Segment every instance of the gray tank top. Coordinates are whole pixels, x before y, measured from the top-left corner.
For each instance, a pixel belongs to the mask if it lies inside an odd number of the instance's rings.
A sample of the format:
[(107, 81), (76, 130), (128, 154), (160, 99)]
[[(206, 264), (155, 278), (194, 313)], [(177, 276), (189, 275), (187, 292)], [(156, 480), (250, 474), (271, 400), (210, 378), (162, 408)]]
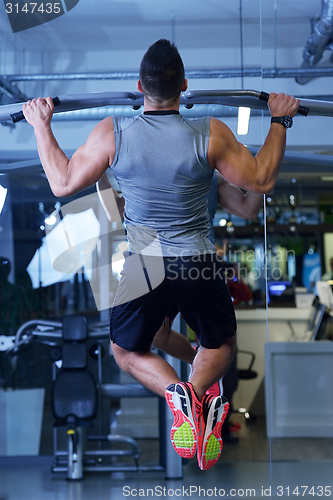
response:
[(193, 255), (216, 251), (209, 239), (210, 226), (207, 205), (207, 196), (211, 183), (213, 172), (207, 160), (210, 124), (210, 118), (186, 119), (179, 114), (142, 114), (133, 118), (114, 117), (115, 157), (111, 167), (125, 200), (124, 219), (130, 251), (156, 255), (170, 256)]

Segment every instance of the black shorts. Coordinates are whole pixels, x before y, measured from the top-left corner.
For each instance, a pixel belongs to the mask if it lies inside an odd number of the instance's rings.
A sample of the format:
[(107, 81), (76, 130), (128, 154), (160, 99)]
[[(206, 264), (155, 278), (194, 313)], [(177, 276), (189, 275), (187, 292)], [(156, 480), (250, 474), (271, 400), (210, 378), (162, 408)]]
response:
[(149, 350), (154, 337), (161, 326), (165, 317), (170, 314), (170, 304), (177, 308), (188, 325), (196, 334), (202, 346), (206, 348), (218, 348), (224, 343), (225, 339), (234, 335), (237, 327), (233, 304), (225, 281), (223, 267), (216, 254), (164, 258), (143, 256), (136, 254), (127, 257), (110, 316), (110, 339), (119, 346), (130, 351), (145, 351)]

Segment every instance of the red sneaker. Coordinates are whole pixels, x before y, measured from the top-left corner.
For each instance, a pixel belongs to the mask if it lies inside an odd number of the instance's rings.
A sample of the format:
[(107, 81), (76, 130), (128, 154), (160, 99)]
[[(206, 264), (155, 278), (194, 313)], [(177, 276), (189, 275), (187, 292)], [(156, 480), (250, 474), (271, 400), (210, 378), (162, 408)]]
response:
[(214, 397), (222, 396), (223, 394), (223, 379), (221, 378), (208, 389), (205, 394), (207, 395), (211, 395)]
[(205, 395), (202, 401), (202, 410), (199, 424), (197, 457), (199, 466), (201, 470), (207, 470), (215, 465), (219, 458), (223, 447), (222, 434), (222, 426), (229, 409), (229, 404), (225, 397), (220, 396), (216, 397)]
[(174, 416), (174, 421), (172, 426), (170, 435), (173, 446), (178, 455), (184, 458), (190, 459), (195, 455), (197, 447), (198, 419), (201, 412), (201, 404), (198, 400), (196, 395), (190, 383), (181, 382), (177, 384), (172, 384), (166, 389), (165, 396), (167, 402)]

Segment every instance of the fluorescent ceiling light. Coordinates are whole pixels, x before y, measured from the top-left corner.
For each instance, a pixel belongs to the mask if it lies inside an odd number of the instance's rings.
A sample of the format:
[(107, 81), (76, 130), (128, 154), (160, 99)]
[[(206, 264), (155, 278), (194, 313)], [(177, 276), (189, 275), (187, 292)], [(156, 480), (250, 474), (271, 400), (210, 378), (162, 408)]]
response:
[(238, 114), (238, 119), (237, 134), (240, 135), (244, 135), (248, 134), (249, 123), (250, 115), (250, 108), (244, 107), (239, 107)]
[(0, 214), (2, 211), (3, 205), (4, 205), (7, 193), (7, 189), (2, 187), (0, 184)]

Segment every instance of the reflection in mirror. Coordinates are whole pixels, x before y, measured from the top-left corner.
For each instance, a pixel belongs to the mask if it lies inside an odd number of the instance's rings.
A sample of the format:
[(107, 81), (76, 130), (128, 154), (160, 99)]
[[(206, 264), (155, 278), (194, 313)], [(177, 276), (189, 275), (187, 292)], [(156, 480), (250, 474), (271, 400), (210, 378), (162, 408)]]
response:
[[(331, 485), (329, 470), (332, 464), (332, 457), (328, 458), (324, 450), (331, 445), (332, 431), (329, 415), (332, 411), (331, 357), (332, 353), (332, 303), (323, 305), (319, 296), (321, 282), (329, 279), (331, 251), (329, 244), (333, 227), (331, 218), (332, 182), (331, 142), (324, 130), (330, 126), (332, 114), (327, 103), (327, 118), (309, 115), (304, 122), (295, 117), (293, 129), (287, 131), (287, 151), (274, 191), (267, 195), (266, 206), (267, 246), (265, 250), (267, 266), (267, 309), (268, 327), (265, 342), (265, 373), (262, 396), (265, 400), (265, 434), (270, 446), (271, 495), (310, 495), (322, 490), (320, 482)], [(303, 40), (303, 51), (298, 50), (302, 43), (292, 27), (293, 4), (287, 14), (284, 1), (276, 0), (274, 4), (274, 40), (271, 53), (275, 68), (290, 67), (298, 60), (301, 73), (307, 67), (315, 72), (319, 59), (327, 59), (323, 66), (329, 65), (329, 53), (324, 53), (311, 23), (321, 24), (327, 17), (327, 8), (330, 2), (322, 1), (312, 6), (321, 9), (321, 16), (308, 18)], [(299, 74), (295, 78), (279, 79), (274, 82), (275, 89), (297, 96), (314, 96), (321, 100), (325, 94), (330, 95), (328, 80)], [(267, 47), (270, 39), (267, 20), (263, 19), (263, 44), (264, 70), (270, 66)], [(294, 35), (287, 34), (287, 24)], [(318, 166), (321, 161), (328, 162), (325, 166)], [(303, 53), (303, 61), (298, 56)], [(300, 484), (308, 485), (301, 489)]]
[[(140, 484), (173, 488), (174, 483), (165, 481), (165, 471), (182, 486), (193, 480), (193, 488), (204, 487), (208, 497), (215, 488), (223, 488), (225, 496), (235, 490), (240, 498), (250, 488), (251, 496), (320, 496), (329, 496), (332, 461), (332, 284), (333, 230), (332, 203), (333, 175), (331, 117), (323, 104), (319, 115), (295, 116), (293, 128), (287, 131), (287, 152), (273, 191), (257, 198), (256, 213), (230, 209), (225, 192), (245, 196), (245, 191), (225, 184), (212, 224), (217, 253), (224, 264), (226, 281), (233, 301), (238, 324), (238, 346), (233, 365), (224, 379), (224, 393), (232, 406), (223, 428), (224, 447), (219, 461), (210, 472), (198, 475), (196, 458), (184, 465), (165, 451), (172, 424), (160, 398), (154, 397), (118, 368), (109, 346), (109, 307), (96, 307), (96, 298), (112, 303), (123, 267), (125, 236), (121, 221), (108, 221), (101, 207), (93, 209), (100, 226), (89, 255), (77, 269), (54, 269), (45, 248), (45, 239), (55, 228), (63, 206), (77, 198), (55, 199), (38, 162), (34, 132), (26, 123), (4, 122), (1, 132), (1, 193), (7, 190), (0, 217), (1, 292), (0, 331), (0, 456), (38, 454), (53, 460), (53, 472), (66, 472), (66, 454), (69, 441), (66, 427), (56, 429), (54, 440), (51, 395), (52, 382), (62, 369), (62, 317), (82, 314), (88, 319), (88, 367), (99, 387), (99, 410), (94, 426), (86, 428), (87, 468), (116, 472), (117, 476), (97, 478), (106, 497), (116, 498), (128, 479), (126, 468), (134, 475), (132, 494), (137, 496), (136, 453), (140, 447)], [(171, 4), (162, 0), (152, 10), (150, 2), (100, 2), (98, 11), (94, 2), (80, 2), (70, 13), (38, 29), (14, 35), (1, 17), (0, 92), (0, 106), (18, 103), (39, 95), (67, 95), (105, 91), (135, 91), (139, 60), (149, 44), (159, 37), (173, 38), (184, 57), (190, 90), (252, 89), (298, 95), (304, 100), (332, 101), (331, 32), (325, 38), (317, 28), (329, 19), (330, 0), (225, 2), (180, 2)], [(209, 114), (225, 122), (241, 142), (255, 155), (271, 125), (268, 109), (251, 109), (246, 136), (237, 133), (238, 106), (207, 104), (181, 106), (182, 115), (194, 118)], [(112, 105), (56, 115), (52, 126), (68, 156), (82, 143), (99, 120), (116, 112), (131, 117), (142, 110)], [(193, 331), (177, 316), (172, 328), (190, 348), (192, 357), (197, 340)], [(192, 359), (180, 362), (168, 357), (173, 367), (187, 379)], [(35, 439), (31, 447), (26, 434), (20, 442), (28, 445), (18, 449), (17, 429), (23, 428)], [(28, 417), (23, 403), (37, 408), (38, 418)], [(2, 426), (5, 405), (11, 418)], [(5, 450), (4, 428), (12, 448)], [(43, 482), (52, 489), (52, 473)], [(20, 481), (0, 481), (0, 485), (10, 482), (13, 489)], [(95, 188), (89, 188), (84, 195), (96, 195)], [(124, 463), (125, 472), (112, 468)], [(111, 175), (111, 186), (120, 194)], [(130, 447), (129, 455), (109, 451), (121, 452)], [(97, 264), (111, 263), (107, 270)], [(24, 415), (19, 420), (19, 409), (24, 408)], [(91, 279), (96, 285), (92, 294)], [(248, 191), (247, 201), (254, 195)]]

